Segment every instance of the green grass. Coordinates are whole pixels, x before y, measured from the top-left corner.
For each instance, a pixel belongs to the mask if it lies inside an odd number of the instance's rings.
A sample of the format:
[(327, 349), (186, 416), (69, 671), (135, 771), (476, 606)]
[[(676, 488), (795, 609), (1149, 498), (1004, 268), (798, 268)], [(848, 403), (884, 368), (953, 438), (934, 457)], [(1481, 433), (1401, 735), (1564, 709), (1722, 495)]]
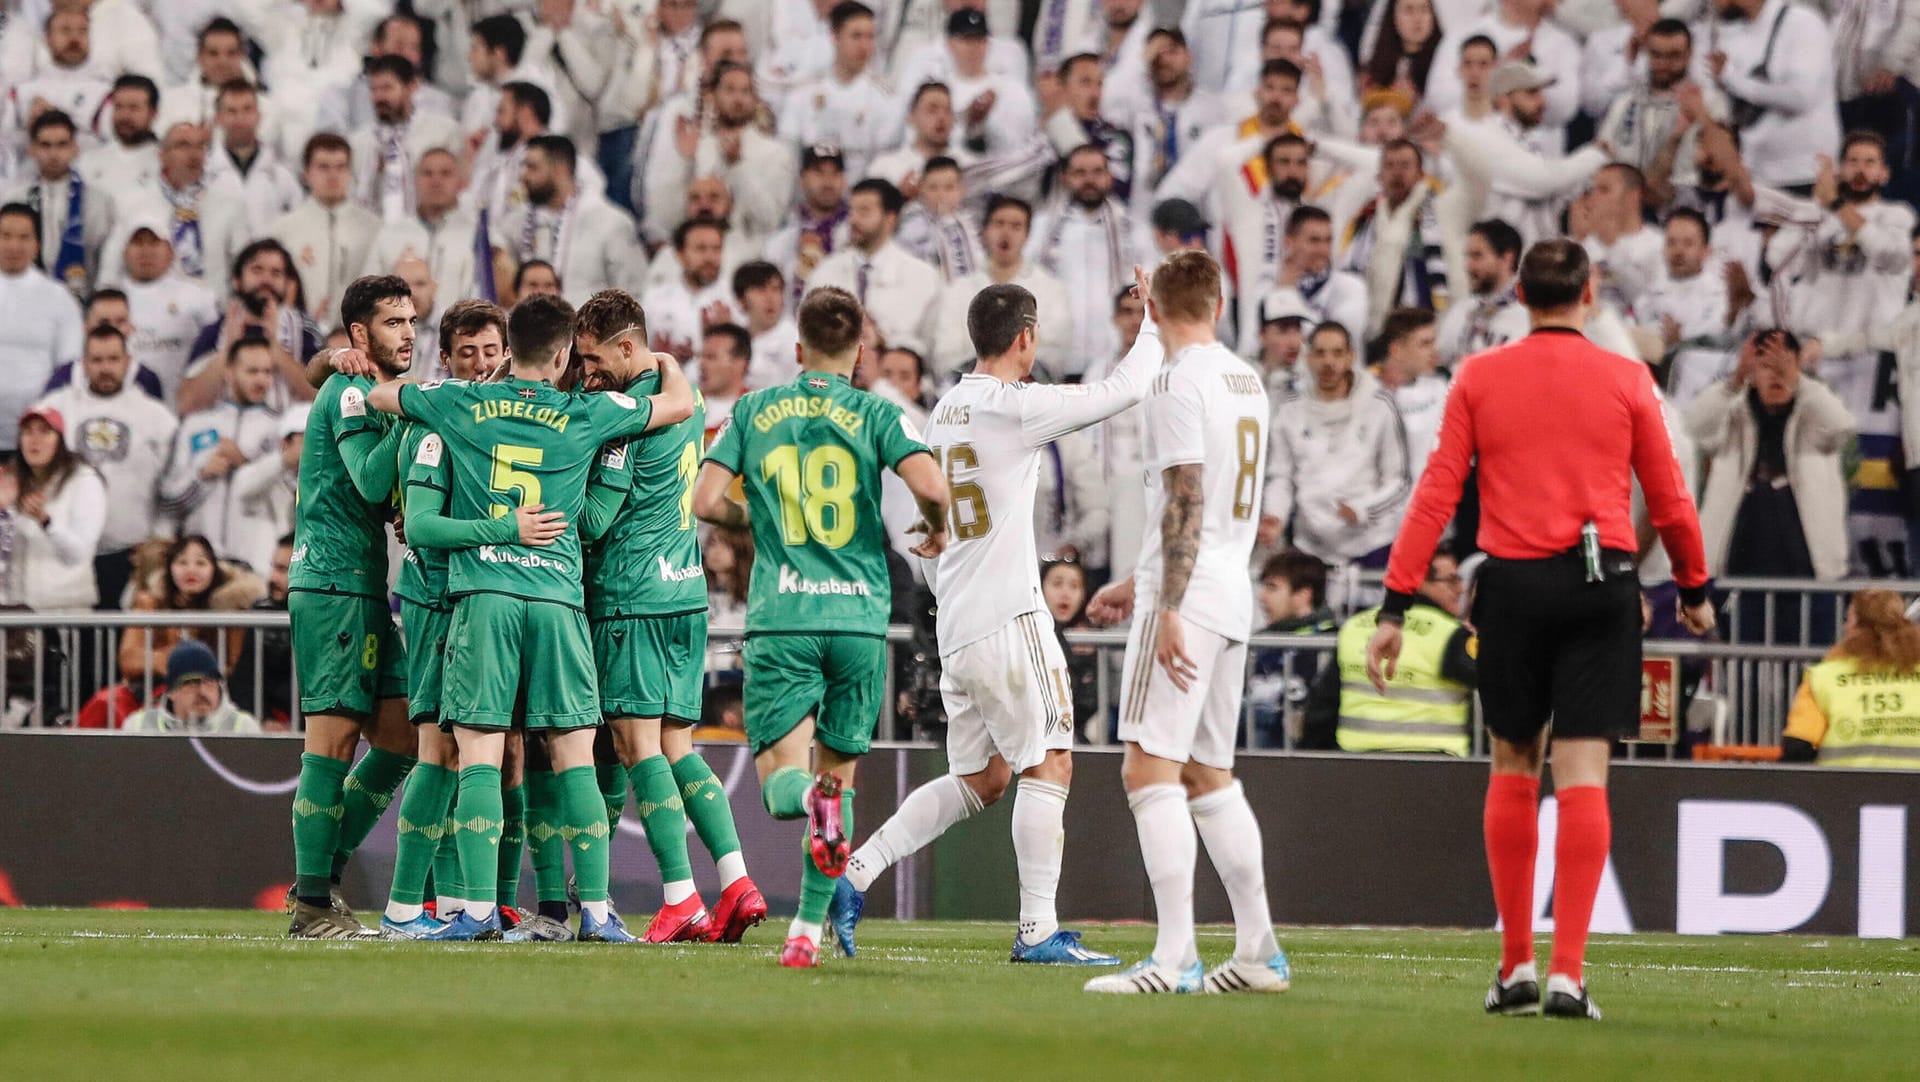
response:
[[(1601, 937), (1588, 976), (1608, 1019), (1601, 1025), (1484, 1017), (1479, 1006), (1498, 946), (1490, 932), (1283, 929), (1297, 983), (1285, 996), (1094, 998), (1078, 990), (1087, 973), (1006, 965), (1009, 930), (1001, 925), (868, 922), (861, 956), (812, 973), (780, 971), (773, 962), (781, 922), (759, 927), (740, 948), (287, 943), (275, 915), (226, 912), (0, 910), (0, 1079), (103, 1079), (460, 1079), (958, 1079), (1443, 1079), (1538, 1078), (1763, 1080), (1914, 1078), (1920, 1046), (1920, 944), (1781, 938)], [(1146, 927), (1090, 928), (1089, 942), (1136, 959), (1151, 943)], [(1225, 929), (1203, 929), (1202, 955), (1218, 961), (1232, 946)]]

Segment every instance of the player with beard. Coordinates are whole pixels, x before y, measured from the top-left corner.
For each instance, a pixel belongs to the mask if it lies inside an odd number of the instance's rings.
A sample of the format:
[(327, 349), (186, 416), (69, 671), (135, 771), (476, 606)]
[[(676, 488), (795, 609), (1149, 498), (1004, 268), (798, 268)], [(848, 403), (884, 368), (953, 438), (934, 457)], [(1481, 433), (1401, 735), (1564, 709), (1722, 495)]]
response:
[(457, 123), (451, 116), (420, 109), (417, 98), (421, 81), (413, 63), (402, 56), (391, 54), (368, 59), (365, 78), (373, 112), (372, 122), (350, 135), (356, 190), (361, 204), (390, 224), (410, 220), (416, 205), (415, 166), (429, 150), (439, 149), (458, 154), (463, 140)]
[(1118, 345), (1111, 322), (1111, 297), (1131, 283), (1131, 267), (1135, 261), (1133, 237), (1125, 204), (1114, 195), (1115, 183), (1106, 152), (1089, 142), (1066, 154), (1060, 175), (1069, 198), (1036, 218), (1025, 256), (1059, 278), (1066, 288), (1071, 335), (1059, 357), (1058, 374), (1064, 377), (1081, 375), (1091, 363), (1114, 356)]
[[(642, 937), (649, 943), (698, 940), (734, 942), (767, 915), (766, 903), (747, 872), (726, 790), (693, 745), (692, 730), (701, 713), (707, 629), (707, 594), (690, 500), (705, 433), (705, 401), (695, 392), (691, 417), (640, 439), (609, 445), (593, 476), (580, 529), (586, 544), (586, 597), (599, 678), (601, 712), (609, 719), (616, 753), (630, 783), (663, 883), (665, 902)], [(607, 290), (590, 299), (576, 315), (576, 340), (588, 393), (621, 392), (637, 398), (653, 393), (660, 381), (659, 364), (645, 346), (648, 330), (641, 306), (627, 293)], [(694, 886), (686, 838), (689, 820), (714, 859), (723, 891), (710, 916)]]
[[(369, 408), (370, 379), (336, 373), (328, 378), (314, 401), (302, 456), (295, 525), (296, 543), (289, 576), (289, 608), (305, 723), (304, 750), (291, 812), (296, 877), (290, 937), (340, 939), (373, 934), (330, 896), (350, 853), (367, 834), (416, 760), (404, 695), (405, 651), (387, 603), (387, 532), (398, 471), (398, 428)], [(410, 369), (415, 332), (411, 292), (405, 281), (390, 276), (358, 278), (343, 293), (340, 310), (352, 347), (388, 379)], [(348, 762), (363, 735), (373, 746), (349, 775)]]
[[(1312, 168), (1312, 146), (1303, 136), (1288, 131), (1267, 141), (1258, 155), (1268, 182), (1258, 189), (1250, 192), (1242, 168), (1222, 167), (1214, 183), (1215, 196), (1222, 210), (1226, 237), (1225, 269), (1234, 276), (1235, 291), (1240, 303), (1240, 327), (1257, 327), (1258, 305), (1275, 286), (1287, 248), (1285, 237), (1288, 220), (1307, 194)], [(1229, 158), (1236, 161), (1248, 140), (1241, 140)]]
[(215, 403), (223, 389), (223, 367), (219, 362), (233, 343), (243, 337), (259, 337), (268, 341), (279, 376), (268, 401), (278, 410), (292, 400), (306, 400), (314, 394), (304, 362), (319, 351), (323, 342), (316, 327), (292, 301), (296, 276), (292, 255), (277, 240), (263, 238), (246, 245), (234, 259), (223, 318), (203, 328), (189, 351), (192, 360), (178, 390), (179, 407), (184, 415)]
[(652, 341), (649, 348), (672, 354), (684, 364), (693, 358), (705, 326), (720, 322), (735, 322), (741, 318), (735, 307), (729, 282), (723, 280), (721, 272), (728, 226), (722, 219), (698, 218), (682, 222), (674, 231), (674, 249), (681, 273), (647, 290), (646, 308)]

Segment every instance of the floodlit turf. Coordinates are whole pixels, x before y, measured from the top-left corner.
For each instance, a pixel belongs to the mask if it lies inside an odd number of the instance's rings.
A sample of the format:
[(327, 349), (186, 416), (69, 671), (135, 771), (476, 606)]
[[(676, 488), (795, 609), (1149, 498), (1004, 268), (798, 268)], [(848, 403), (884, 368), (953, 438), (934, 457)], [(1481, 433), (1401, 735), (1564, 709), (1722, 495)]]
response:
[[(1295, 989), (1281, 996), (1091, 997), (1079, 990), (1088, 971), (1007, 965), (1008, 929), (997, 925), (869, 922), (860, 956), (808, 974), (774, 966), (782, 921), (759, 927), (742, 948), (287, 943), (283, 917), (227, 912), (0, 910), (0, 1079), (49, 1079), (461, 1079), (938, 1079), (1477, 1079), (1529, 1076), (1544, 1079), (1914, 1079), (1920, 1066), (1920, 944), (1796, 938), (1601, 938), (1588, 976), (1608, 1017), (1601, 1025), (1485, 1017), (1479, 1008), (1497, 945), (1491, 933), (1283, 929), (1295, 966)], [(1087, 942), (1135, 958), (1151, 943), (1148, 928), (1091, 928)], [(1210, 962), (1231, 950), (1230, 933), (1204, 929), (1201, 949)]]

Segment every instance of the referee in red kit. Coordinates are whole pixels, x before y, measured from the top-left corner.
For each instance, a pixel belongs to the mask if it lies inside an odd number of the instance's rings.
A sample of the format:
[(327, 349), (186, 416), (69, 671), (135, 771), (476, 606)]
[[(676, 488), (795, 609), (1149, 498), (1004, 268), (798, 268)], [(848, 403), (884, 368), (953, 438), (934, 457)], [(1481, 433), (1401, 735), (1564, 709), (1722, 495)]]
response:
[[(1483, 820), (1488, 869), (1503, 930), (1502, 962), (1485, 1004), (1490, 1013), (1599, 1019), (1581, 976), (1588, 926), (1611, 841), (1606, 785), (1612, 742), (1638, 727), (1642, 620), (1630, 500), (1636, 476), (1680, 587), (1679, 618), (1696, 635), (1713, 628), (1704, 549), (1696, 510), (1671, 447), (1657, 391), (1644, 364), (1600, 349), (1581, 333), (1595, 300), (1588, 257), (1577, 242), (1551, 239), (1531, 247), (1521, 262), (1518, 293), (1532, 320), (1528, 337), (1470, 358), (1458, 371), (1446, 403), (1441, 432), (1391, 551), (1384, 602), (1368, 653), (1368, 676), (1383, 690), (1401, 651), (1401, 624), (1476, 457), (1481, 505), (1478, 544), (1490, 557), (1478, 575), (1472, 621), (1478, 636), (1479, 696), (1494, 755)], [(1553, 943), (1543, 1007), (1531, 927), (1540, 775), (1550, 729), (1558, 809)]]

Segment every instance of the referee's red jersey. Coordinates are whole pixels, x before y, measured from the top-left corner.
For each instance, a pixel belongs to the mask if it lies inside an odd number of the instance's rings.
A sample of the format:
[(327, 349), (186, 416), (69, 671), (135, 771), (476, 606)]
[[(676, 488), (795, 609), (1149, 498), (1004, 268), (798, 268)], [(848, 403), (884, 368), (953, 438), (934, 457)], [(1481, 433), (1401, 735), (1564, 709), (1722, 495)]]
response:
[(1597, 347), (1576, 331), (1543, 327), (1524, 338), (1473, 357), (1456, 375), (1447, 400), (1437, 446), (1429, 459), (1392, 550), (1386, 580), (1389, 612), (1401, 609), (1425, 578), (1433, 552), (1456, 507), (1471, 466), (1477, 456), (1481, 512), (1478, 546), (1493, 556), (1510, 559), (1541, 559), (1577, 549), (1585, 522), (1596, 523), (1603, 548), (1632, 552), (1638, 548), (1631, 513), (1631, 481), (1638, 476), (1652, 520), (1671, 560), (1675, 581), (1689, 605), (1704, 599), (1708, 574), (1697, 512), (1672, 449), (1657, 390), (1645, 365)]

